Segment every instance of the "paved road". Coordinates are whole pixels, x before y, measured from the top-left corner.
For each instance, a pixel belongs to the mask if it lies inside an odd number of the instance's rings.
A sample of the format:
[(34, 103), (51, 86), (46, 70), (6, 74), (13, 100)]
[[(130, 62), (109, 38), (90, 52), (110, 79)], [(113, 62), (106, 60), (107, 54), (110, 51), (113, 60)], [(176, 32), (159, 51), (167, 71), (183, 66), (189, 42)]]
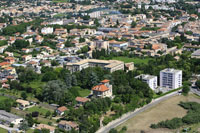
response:
[(8, 127), (4, 125), (0, 124), (0, 127), (9, 131), (19, 131), (19, 129), (18, 128), (14, 128)]
[(150, 108), (163, 101), (169, 98), (179, 94), (177, 90), (176, 92), (173, 92), (169, 94), (154, 100), (149, 104), (146, 105), (141, 108), (137, 109), (133, 112), (130, 112), (125, 114), (121, 117), (111, 122), (107, 125), (99, 129), (96, 133), (106, 133), (113, 128), (114, 128), (118, 126), (131, 118), (144, 111)]
[(190, 88), (190, 90), (191, 92), (196, 94), (200, 96), (200, 91), (196, 90), (198, 89)]

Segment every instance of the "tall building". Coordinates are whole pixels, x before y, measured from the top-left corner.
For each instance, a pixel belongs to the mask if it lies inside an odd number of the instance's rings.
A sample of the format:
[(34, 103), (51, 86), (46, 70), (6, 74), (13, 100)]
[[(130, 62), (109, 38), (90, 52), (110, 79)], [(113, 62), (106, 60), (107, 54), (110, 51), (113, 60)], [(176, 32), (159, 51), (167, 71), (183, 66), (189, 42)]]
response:
[(148, 75), (142, 74), (140, 75), (135, 77), (135, 78), (140, 79), (144, 82), (148, 84), (149, 87), (153, 90), (155, 90), (157, 87), (157, 76)]
[(182, 70), (178, 70), (167, 68), (161, 71), (160, 72), (160, 86), (163, 87), (172, 89), (176, 89), (180, 87), (182, 87)]

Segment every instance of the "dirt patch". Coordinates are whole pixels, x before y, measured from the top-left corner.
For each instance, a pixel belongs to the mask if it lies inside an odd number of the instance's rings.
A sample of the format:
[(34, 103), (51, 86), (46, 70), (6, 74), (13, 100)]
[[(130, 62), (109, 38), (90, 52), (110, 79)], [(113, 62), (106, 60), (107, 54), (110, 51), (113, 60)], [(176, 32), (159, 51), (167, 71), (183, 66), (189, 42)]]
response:
[(180, 96), (175, 96), (167, 100), (162, 102), (151, 108), (143, 112), (129, 120), (117, 127), (117, 129), (121, 129), (124, 126), (128, 127), (127, 128), (127, 133), (141, 133), (141, 131), (144, 131), (146, 133), (169, 133), (174, 132), (174, 130), (164, 129), (151, 129), (150, 126), (151, 124), (160, 122), (161, 121), (174, 118), (174, 117), (178, 117), (180, 118), (186, 115), (187, 111), (179, 106), (178, 104), (182, 101), (186, 102), (187, 101), (191, 101), (200, 102), (200, 98), (191, 94), (189, 96), (185, 96), (179, 95)]

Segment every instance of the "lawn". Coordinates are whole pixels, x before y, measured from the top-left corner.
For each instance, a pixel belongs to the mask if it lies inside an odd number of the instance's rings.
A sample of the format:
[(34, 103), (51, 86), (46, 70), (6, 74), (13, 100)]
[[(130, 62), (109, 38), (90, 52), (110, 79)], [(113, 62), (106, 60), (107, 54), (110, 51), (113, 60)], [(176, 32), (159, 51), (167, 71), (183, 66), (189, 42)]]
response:
[(163, 132), (161, 133), (177, 132), (178, 130), (180, 131), (181, 129), (172, 130), (166, 129), (151, 129), (150, 126), (151, 124), (160, 122), (161, 121), (174, 118), (174, 117), (178, 117), (180, 118), (186, 115), (186, 110), (179, 106), (180, 101), (185, 101), (183, 102), (191, 101), (200, 102), (200, 98), (195, 96), (192, 94), (191, 94), (187, 96), (178, 95), (180, 96), (175, 96), (167, 100), (162, 102), (147, 110), (141, 113), (117, 127), (117, 130), (119, 130), (124, 126), (128, 127), (127, 128), (127, 132), (130, 132), (139, 133), (142, 131), (146, 132), (159, 133)]
[(136, 57), (131, 58), (127, 57), (115, 57), (111, 59), (116, 60), (124, 61), (125, 63), (134, 62), (134, 64), (143, 64), (141, 63), (147, 64), (149, 60), (153, 60), (153, 58), (144, 58), (144, 59)]
[(4, 100), (9, 99), (8, 97), (4, 96), (0, 96), (0, 102)]
[(28, 108), (27, 111), (31, 113), (33, 112), (37, 112), (36, 111), (40, 113), (41, 115), (45, 116), (45, 115), (48, 111), (52, 112), (52, 110), (47, 109), (43, 107), (37, 106), (33, 106), (35, 107)]
[(0, 133), (8, 133), (8, 131), (6, 129), (0, 128)]
[(86, 89), (82, 89), (78, 90), (78, 91), (81, 97), (85, 97), (89, 95), (91, 92), (90, 90)]

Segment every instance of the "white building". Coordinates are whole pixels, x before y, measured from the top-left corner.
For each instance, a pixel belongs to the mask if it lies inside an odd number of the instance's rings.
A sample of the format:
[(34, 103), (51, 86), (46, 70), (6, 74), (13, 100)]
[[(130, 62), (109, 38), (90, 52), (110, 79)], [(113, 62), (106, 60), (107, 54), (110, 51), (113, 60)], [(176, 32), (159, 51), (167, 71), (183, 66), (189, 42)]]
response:
[(161, 71), (160, 72), (160, 86), (166, 88), (172, 89), (176, 89), (180, 87), (182, 87), (182, 70), (178, 70), (167, 68)]
[(148, 75), (142, 74), (140, 75), (135, 77), (135, 78), (140, 79), (144, 82), (148, 84), (149, 87), (153, 90), (155, 90), (157, 87), (157, 76)]
[(23, 120), (24, 119), (20, 117), (13, 114), (7, 112), (3, 110), (0, 110), (0, 121), (1, 125), (2, 123), (10, 125), (8, 124), (14, 124), (15, 126), (19, 126), (19, 125)]
[(41, 29), (41, 33), (44, 34), (52, 34), (54, 30), (53, 31), (53, 27), (45, 27)]

